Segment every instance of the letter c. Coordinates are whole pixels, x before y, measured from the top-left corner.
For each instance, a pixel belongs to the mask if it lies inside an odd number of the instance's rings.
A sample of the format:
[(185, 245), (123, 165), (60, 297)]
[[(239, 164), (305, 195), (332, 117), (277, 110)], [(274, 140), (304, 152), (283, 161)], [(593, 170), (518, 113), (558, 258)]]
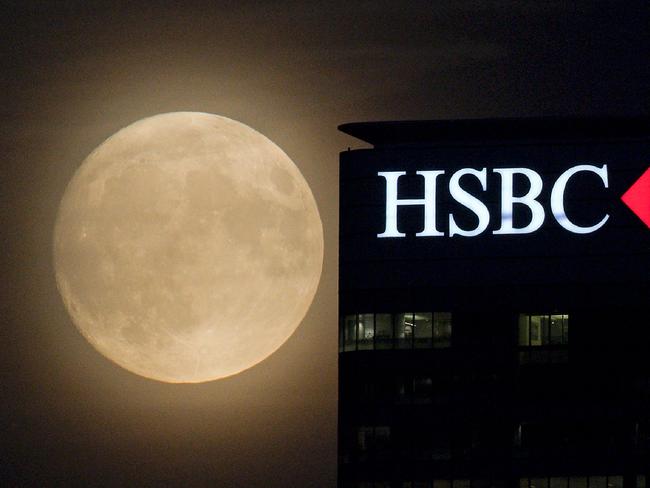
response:
[(591, 165), (578, 165), (568, 169), (557, 180), (552, 190), (551, 197), (551, 206), (552, 212), (558, 223), (568, 231), (579, 234), (586, 234), (594, 232), (602, 227), (610, 217), (607, 213), (600, 222), (590, 227), (585, 227), (579, 226), (570, 221), (565, 212), (564, 205), (564, 198), (567, 182), (573, 175), (579, 172), (592, 172), (599, 176), (603, 182), (605, 188), (608, 188), (608, 177), (607, 166), (606, 164), (601, 168)]

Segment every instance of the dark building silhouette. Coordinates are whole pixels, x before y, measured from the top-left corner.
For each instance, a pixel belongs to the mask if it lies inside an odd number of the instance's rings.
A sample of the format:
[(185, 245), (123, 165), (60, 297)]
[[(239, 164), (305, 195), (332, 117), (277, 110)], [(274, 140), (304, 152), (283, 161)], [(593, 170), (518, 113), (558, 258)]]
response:
[(340, 228), (339, 487), (458, 488), (644, 488), (650, 469), (650, 356), (648, 349), (650, 318), (650, 220), (650, 171), (650, 123), (649, 119), (547, 119), (353, 123), (339, 129), (374, 146), (340, 153)]

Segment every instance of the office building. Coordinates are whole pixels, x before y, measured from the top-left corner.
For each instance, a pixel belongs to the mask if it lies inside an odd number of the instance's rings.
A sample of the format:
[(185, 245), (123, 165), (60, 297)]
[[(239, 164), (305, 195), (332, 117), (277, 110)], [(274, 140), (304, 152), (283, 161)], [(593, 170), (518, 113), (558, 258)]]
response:
[(339, 487), (448, 488), (644, 488), (650, 471), (650, 358), (650, 120), (643, 118), (574, 119), (569, 118), (351, 123), (339, 128), (370, 146), (340, 153)]

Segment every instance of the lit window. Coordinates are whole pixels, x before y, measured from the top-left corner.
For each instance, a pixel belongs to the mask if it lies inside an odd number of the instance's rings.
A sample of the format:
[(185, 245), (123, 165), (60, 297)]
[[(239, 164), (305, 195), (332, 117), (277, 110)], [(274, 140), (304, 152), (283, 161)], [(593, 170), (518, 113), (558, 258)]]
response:
[(531, 478), (529, 479), (525, 478), (524, 480), (524, 484), (520, 484), (520, 486), (528, 488), (547, 488), (548, 484), (548, 478)]
[(552, 477), (550, 478), (550, 482), (549, 484), (550, 488), (568, 488), (568, 478), (566, 477)]
[(623, 488), (623, 477), (621, 476), (609, 476), (607, 479), (607, 488)]
[[(571, 476), (568, 477), (532, 478), (520, 478), (519, 485), (520, 488), (609, 488), (622, 488), (623, 484), (623, 476)], [(641, 487), (637, 483), (637, 488)]]
[(541, 315), (525, 314), (520, 314), (518, 322), (518, 332), (519, 360), (520, 364), (537, 363), (563, 363), (568, 361), (567, 349), (569, 334), (569, 316), (565, 314), (545, 314)]
[(603, 476), (590, 476), (589, 479), (589, 488), (607, 488), (607, 477)]
[(414, 318), (412, 313), (400, 313), (396, 315), (396, 331), (395, 336), (397, 340), (397, 348), (412, 348), (412, 342)]
[(492, 488), (492, 484), (489, 479), (472, 479), (471, 484), (472, 488)]
[(577, 476), (575, 477), (573, 476), (569, 478), (569, 487), (572, 488), (587, 488), (588, 484), (588, 482), (587, 477), (581, 476)]
[(520, 346), (543, 346), (551, 344), (556, 345), (568, 344), (568, 335), (569, 317), (567, 314), (539, 315), (532, 315), (520, 314), (519, 319), (519, 328), (518, 341)]
[(393, 330), (392, 315), (383, 313), (384, 314), (376, 314), (375, 319), (375, 349), (391, 349), (393, 341)]
[(339, 339), (341, 352), (378, 349), (413, 349), (447, 348), (451, 346), (452, 324), (452, 314), (448, 312), (411, 312), (398, 314), (382, 313), (366, 313), (345, 315), (342, 319)]
[(415, 313), (413, 322), (414, 332), (414, 348), (430, 348), (432, 344), (432, 329), (433, 331), (432, 317), (432, 313)]
[(358, 350), (372, 349), (374, 344), (374, 317), (372, 313), (367, 313), (363, 314), (358, 314), (357, 326)]

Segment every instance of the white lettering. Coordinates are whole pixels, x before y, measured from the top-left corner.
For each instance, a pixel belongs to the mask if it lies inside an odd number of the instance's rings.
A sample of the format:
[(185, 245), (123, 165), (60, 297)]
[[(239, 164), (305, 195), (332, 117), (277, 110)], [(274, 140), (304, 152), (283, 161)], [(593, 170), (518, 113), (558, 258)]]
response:
[(449, 233), (450, 237), (457, 234), (470, 237), (475, 236), (483, 232), (489, 224), (490, 218), (489, 212), (486, 206), (478, 199), (460, 187), (460, 178), (465, 175), (472, 175), (478, 178), (484, 191), (486, 190), (486, 178), (487, 172), (486, 167), (479, 171), (469, 168), (456, 171), (452, 176), (449, 183), (449, 190), (452, 197), (457, 201), (475, 213), (478, 218), (478, 223), (475, 229), (471, 230), (465, 230), (460, 228), (457, 224), (452, 214), (449, 214)]
[(378, 172), (378, 176), (383, 176), (386, 180), (386, 219), (385, 232), (376, 235), (380, 238), (393, 237), (403, 237), (406, 235), (398, 231), (397, 222), (397, 207), (400, 205), (406, 206), (415, 205), (424, 205), (424, 229), (415, 236), (442, 236), (445, 234), (436, 230), (436, 180), (439, 175), (444, 174), (444, 170), (437, 170), (435, 171), (418, 171), (417, 174), (423, 176), (425, 181), (424, 188), (424, 198), (420, 199), (397, 199), (397, 185), (399, 177), (406, 174), (406, 172)]
[(579, 226), (570, 221), (565, 212), (564, 205), (564, 197), (567, 183), (572, 176), (579, 172), (592, 172), (599, 176), (603, 182), (605, 188), (608, 188), (608, 177), (607, 166), (606, 164), (601, 168), (591, 165), (581, 165), (575, 166), (565, 171), (557, 180), (552, 190), (551, 197), (551, 209), (557, 221), (562, 227), (571, 232), (579, 234), (585, 234), (594, 232), (603, 226), (609, 218), (609, 214), (606, 214), (600, 222), (590, 227), (585, 227)]
[[(541, 193), (543, 186), (542, 177), (536, 172), (527, 168), (500, 168), (493, 171), (500, 174), (502, 183), (501, 192), (501, 227), (493, 232), (493, 234), (522, 234), (531, 233), (537, 230), (542, 226), (545, 219), (545, 214), (543, 206), (536, 199)], [(517, 228), (513, 227), (513, 207), (515, 203), (525, 205), (531, 210), (531, 219), (527, 226)], [(513, 176), (515, 173), (524, 175), (528, 179), (530, 186), (528, 193), (520, 197), (513, 197)]]
[[(493, 234), (501, 235), (510, 234), (530, 234), (541, 228), (545, 220), (545, 209), (538, 200), (543, 188), (543, 183), (541, 175), (530, 168), (497, 168), (492, 171), (500, 175), (501, 183), (501, 225), (499, 229), (493, 230)], [(436, 191), (438, 176), (446, 174), (444, 170), (430, 170), (415, 173), (424, 178), (424, 197), (420, 198), (398, 199), (398, 179), (407, 172), (399, 171), (378, 172), (377, 174), (386, 180), (386, 210), (385, 231), (376, 235), (381, 238), (394, 237), (405, 237), (406, 233), (399, 232), (397, 216), (398, 206), (413, 206), (422, 205), (424, 209), (424, 229), (415, 235), (420, 237), (445, 236), (444, 232), (439, 231), (436, 226)], [(483, 233), (489, 225), (491, 217), (488, 208), (481, 200), (464, 189), (461, 185), (461, 177), (468, 175), (476, 177), (480, 183), (483, 191), (487, 191), (487, 168), (480, 169), (464, 168), (455, 172), (449, 180), (448, 190), (451, 197), (476, 215), (478, 222), (474, 229), (464, 229), (459, 226), (453, 214), (449, 213), (449, 236), (458, 235), (472, 237)], [(576, 174), (582, 172), (590, 172), (598, 175), (606, 188), (608, 188), (608, 169), (605, 163), (602, 168), (592, 165), (578, 165), (570, 168), (560, 175), (552, 188), (550, 206), (555, 219), (564, 229), (577, 234), (589, 234), (601, 228), (610, 217), (607, 213), (597, 224), (590, 226), (580, 226), (570, 220), (565, 211), (564, 200), (568, 182)], [(526, 225), (515, 227), (513, 218), (514, 210), (516, 204), (526, 206), (531, 212), (530, 220)], [(527, 178), (530, 186), (525, 195), (514, 196), (514, 174), (520, 174)]]

